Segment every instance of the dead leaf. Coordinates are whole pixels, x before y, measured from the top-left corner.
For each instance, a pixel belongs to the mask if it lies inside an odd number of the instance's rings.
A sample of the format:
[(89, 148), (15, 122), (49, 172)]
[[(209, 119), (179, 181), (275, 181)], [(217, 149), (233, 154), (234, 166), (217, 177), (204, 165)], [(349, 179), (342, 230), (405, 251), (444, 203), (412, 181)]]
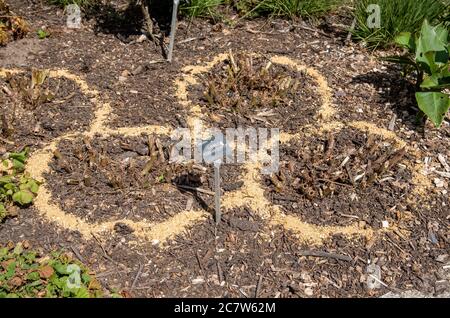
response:
[(18, 287), (22, 285), (23, 281), (21, 277), (17, 276), (13, 277), (9, 282), (9, 284), (12, 286)]
[(38, 271), (41, 278), (46, 279), (50, 278), (54, 273), (54, 271), (52, 267), (48, 265), (47, 265), (43, 267)]

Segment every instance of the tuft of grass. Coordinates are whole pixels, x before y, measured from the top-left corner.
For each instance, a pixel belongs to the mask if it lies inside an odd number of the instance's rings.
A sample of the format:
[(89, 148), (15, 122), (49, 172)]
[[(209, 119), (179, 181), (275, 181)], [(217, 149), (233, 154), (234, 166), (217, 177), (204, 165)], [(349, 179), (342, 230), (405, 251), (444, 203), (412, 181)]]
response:
[(214, 18), (218, 16), (217, 9), (219, 6), (225, 4), (226, 0), (189, 0), (181, 2), (180, 7), (181, 14), (185, 15), (191, 18), (197, 17), (210, 18)]
[(298, 16), (303, 17), (316, 17), (321, 16), (335, 9), (340, 5), (348, 3), (350, 0), (189, 0), (181, 4), (181, 9), (182, 13), (190, 17), (205, 17), (214, 18), (218, 16), (217, 10), (219, 6), (227, 6), (232, 8), (245, 17), (272, 16), (288, 17), (290, 18)]
[[(449, 0), (356, 0), (355, 15), (357, 23), (353, 34), (356, 39), (363, 41), (371, 48), (384, 47), (393, 43), (395, 36), (402, 32), (417, 32), (425, 19), (432, 22), (441, 17), (444, 12), (448, 12)], [(370, 14), (366, 10), (370, 4), (375, 4), (380, 6), (381, 19), (380, 28), (370, 28), (367, 24), (367, 20)]]
[(242, 0), (240, 1), (235, 1), (235, 7), (239, 10), (247, 10), (246, 15), (267, 16), (296, 17), (296, 16), (305, 17), (316, 17), (321, 16), (337, 8), (339, 5), (347, 2), (347, 0), (261, 0)]

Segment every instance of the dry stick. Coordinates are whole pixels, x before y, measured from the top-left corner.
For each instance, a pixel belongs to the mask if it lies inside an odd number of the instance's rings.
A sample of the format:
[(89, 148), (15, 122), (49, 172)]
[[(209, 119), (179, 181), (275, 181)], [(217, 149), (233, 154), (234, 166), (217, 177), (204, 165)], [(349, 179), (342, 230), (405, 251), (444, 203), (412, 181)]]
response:
[(330, 253), (321, 251), (315, 251), (305, 250), (299, 252), (300, 255), (305, 256), (319, 257), (332, 258), (345, 261), (352, 261), (352, 259), (350, 256), (339, 254)]
[(147, 30), (151, 39), (154, 43), (156, 43), (156, 39), (153, 33), (153, 28), (154, 30), (153, 23), (150, 16), (148, 7), (146, 3), (146, 0), (141, 0), (141, 8), (144, 18), (144, 22), (145, 20)]
[(330, 157), (334, 148), (335, 142), (334, 136), (331, 132), (328, 137), (327, 148), (325, 155), (326, 158)]
[(176, 185), (176, 187), (187, 190), (195, 191), (201, 193), (202, 193), (213, 196), (215, 195), (215, 192), (214, 192), (200, 188), (196, 187), (192, 187), (184, 185)]
[(107, 253), (105, 249), (101, 243), (101, 242), (95, 234), (91, 232), (91, 234), (97, 242), (100, 247), (102, 250), (105, 258), (109, 260), (115, 264), (118, 265), (119, 263), (110, 257)]
[(73, 246), (71, 246), (71, 249), (78, 259), (82, 262), (84, 262), (84, 259), (83, 258), (77, 249)]
[(303, 29), (303, 30), (315, 33), (317, 33), (326, 37), (331, 38), (332, 38), (332, 36), (318, 29), (311, 28), (305, 25), (298, 24), (294, 24), (291, 26), (298, 28)]
[(263, 277), (263, 275), (259, 275), (261, 276), (259, 277), (255, 291), (255, 298), (258, 298), (260, 291), (262, 283)]
[(131, 290), (134, 289), (138, 280), (141, 275), (143, 267), (143, 266), (140, 262), (139, 264), (139, 268), (137, 273), (133, 281), (131, 288)]
[(222, 283), (224, 280), (224, 278), (222, 270), (218, 260), (216, 258), (216, 263), (219, 280), (219, 283)]

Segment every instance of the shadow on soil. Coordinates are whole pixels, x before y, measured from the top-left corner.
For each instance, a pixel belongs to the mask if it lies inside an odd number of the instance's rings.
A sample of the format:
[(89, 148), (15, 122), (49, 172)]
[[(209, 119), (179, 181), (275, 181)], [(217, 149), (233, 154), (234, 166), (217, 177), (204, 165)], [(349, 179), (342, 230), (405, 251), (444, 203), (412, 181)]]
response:
[[(86, 18), (95, 20), (95, 32), (99, 33), (112, 34), (116, 35), (122, 42), (129, 42), (128, 38), (132, 35), (137, 35), (142, 34), (145, 29), (141, 7), (136, 1), (131, 1), (125, 6), (120, 6), (109, 3), (103, 3), (97, 2), (89, 6), (84, 9)], [(170, 22), (172, 11), (172, 1), (162, 0), (153, 0), (149, 6), (149, 11), (154, 22), (155, 26), (155, 32), (163, 32), (166, 36), (170, 31)]]
[(352, 80), (351, 84), (366, 83), (370, 84), (377, 89), (380, 103), (386, 104), (389, 103), (387, 107), (391, 108), (393, 112), (397, 115), (397, 118), (401, 118), (408, 128), (421, 131), (424, 128), (418, 122), (417, 118), (418, 110), (415, 98), (415, 87), (413, 81), (405, 77), (401, 76), (401, 69), (395, 65), (388, 65), (386, 70), (384, 72), (376, 71), (356, 76)]

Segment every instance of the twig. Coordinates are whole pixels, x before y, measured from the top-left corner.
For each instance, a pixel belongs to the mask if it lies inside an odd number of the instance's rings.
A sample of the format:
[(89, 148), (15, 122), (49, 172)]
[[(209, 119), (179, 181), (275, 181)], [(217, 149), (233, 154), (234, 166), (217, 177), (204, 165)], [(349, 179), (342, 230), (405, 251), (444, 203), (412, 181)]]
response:
[(305, 250), (299, 252), (300, 255), (305, 256), (319, 257), (330, 258), (346, 261), (352, 261), (352, 259), (350, 256), (339, 254), (330, 253), (321, 251), (315, 251)]
[(115, 264), (117, 265), (119, 263), (117, 262), (108, 255), (105, 249), (101, 243), (101, 241), (95, 236), (97, 235), (93, 235), (95, 234), (91, 232), (91, 234), (97, 242), (100, 247), (102, 250), (105, 258), (109, 260)]
[(84, 259), (83, 258), (77, 249), (73, 246), (71, 246), (71, 249), (77, 257), (81, 262), (84, 262)]
[(215, 195), (215, 193), (211, 191), (196, 187), (192, 187), (184, 185), (176, 185), (176, 187), (187, 190), (195, 191), (201, 193), (202, 193), (213, 196)]
[(140, 262), (138, 271), (134, 279), (132, 284), (131, 289), (132, 290), (134, 289), (138, 280), (141, 275), (143, 267), (143, 266)]
[(255, 291), (255, 298), (258, 298), (260, 291), (262, 283), (263, 277), (263, 275), (260, 275), (259, 277)]
[(343, 186), (344, 186), (348, 187), (353, 188), (353, 186), (348, 184), (342, 183), (328, 179), (315, 179), (319, 181), (334, 183), (335, 184), (337, 184)]
[(178, 44), (183, 44), (197, 40), (202, 40), (206, 38), (205, 36), (200, 36), (202, 37), (194, 37), (179, 41)]
[(15, 143), (6, 139), (5, 139), (1, 137), (0, 136), (0, 141), (1, 141), (10, 145), (14, 145)]
[(219, 283), (222, 283), (224, 280), (224, 278), (222, 270), (218, 260), (216, 260), (216, 263), (219, 280)]
[(311, 28), (307, 26), (296, 24), (295, 24), (292, 26), (308, 31), (315, 33), (317, 33), (329, 38), (332, 38), (332, 36), (320, 30)]
[(141, 0), (141, 8), (144, 19), (146, 25), (147, 31), (148, 32), (150, 37), (154, 44), (155, 42), (156, 44), (156, 39), (153, 33), (153, 23), (150, 16), (148, 7), (146, 3), (146, 0)]

